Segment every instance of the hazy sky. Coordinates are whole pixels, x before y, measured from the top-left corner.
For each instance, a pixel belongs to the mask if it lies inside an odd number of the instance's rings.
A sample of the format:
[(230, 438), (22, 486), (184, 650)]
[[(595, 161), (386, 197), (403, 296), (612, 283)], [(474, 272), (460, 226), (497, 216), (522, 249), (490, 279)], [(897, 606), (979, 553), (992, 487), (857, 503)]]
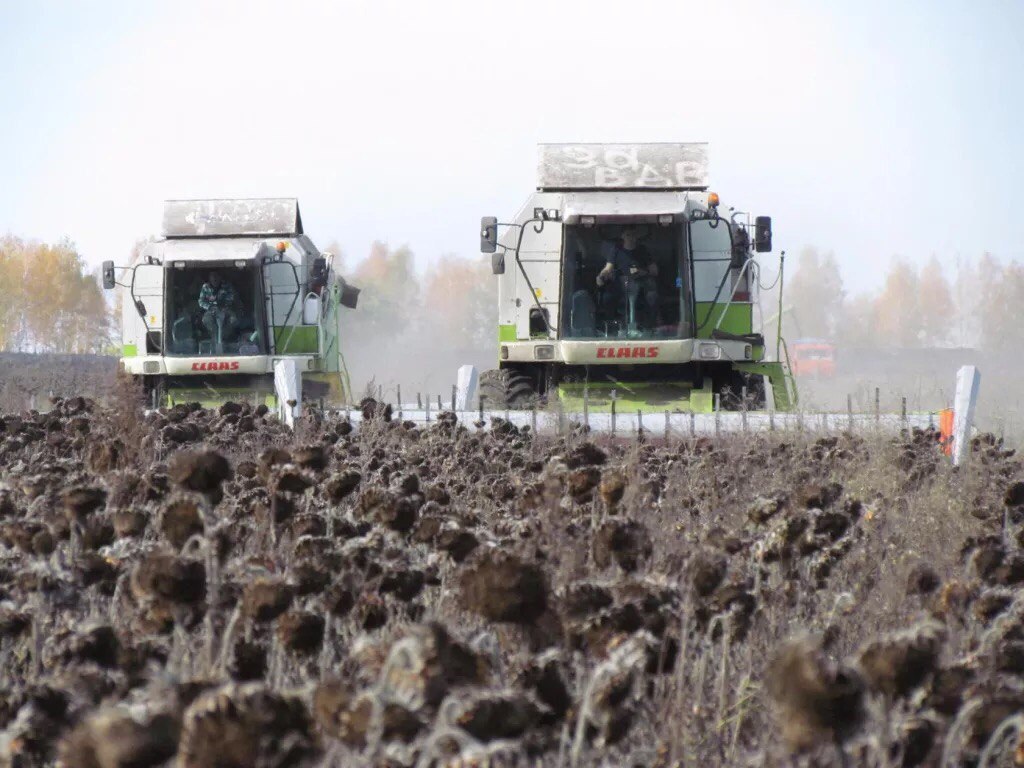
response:
[(821, 3), (565, 2), (194, 2), (55, 3), (0, 0), (0, 230), (44, 240), (70, 236), (89, 260), (124, 259), (135, 239), (157, 231), (164, 197), (297, 196), (307, 231), (321, 245), (336, 239), (349, 257), (360, 257), (375, 238), (412, 246), (422, 267), (442, 253), (475, 254), (480, 215), (511, 216), (534, 186), (535, 144), (541, 141), (710, 141), (712, 187), (727, 205), (774, 216), (775, 244), (793, 254), (808, 243), (836, 252), (853, 289), (873, 287), (894, 253), (921, 260), (936, 252), (947, 264), (989, 250), (1004, 258), (1024, 259), (1016, 225), (1024, 203), (1024, 2)]

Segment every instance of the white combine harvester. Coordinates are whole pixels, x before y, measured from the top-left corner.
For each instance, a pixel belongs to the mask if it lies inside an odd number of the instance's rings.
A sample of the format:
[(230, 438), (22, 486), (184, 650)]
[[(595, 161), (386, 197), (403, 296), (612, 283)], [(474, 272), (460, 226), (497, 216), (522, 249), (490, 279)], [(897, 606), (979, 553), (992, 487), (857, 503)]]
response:
[(122, 288), (122, 368), (142, 381), (154, 407), (194, 401), (209, 406), (232, 400), (262, 403), (285, 411), (285, 400), (308, 399), (347, 404), (351, 397), (340, 346), (340, 307), (355, 308), (359, 291), (334, 272), (333, 255), (320, 252), (304, 232), (296, 199), (254, 199), (246, 200), (178, 200), (165, 202), (161, 238), (144, 246), (133, 264), (117, 268), (111, 260), (103, 264), (103, 288)]
[(709, 190), (708, 149), (705, 143), (543, 144), (539, 147), (537, 188), (509, 221), (487, 216), (481, 222), (481, 251), (492, 254), (492, 269), (497, 276), (499, 366), (480, 377), (481, 391), (493, 406), (519, 408), (539, 399), (579, 410), (586, 394), (591, 409), (608, 411), (617, 400), (619, 409), (711, 413), (717, 401), (728, 410), (764, 410), (769, 381), (775, 410), (787, 411), (796, 406), (796, 391), (786, 363), (768, 350), (757, 316), (759, 261), (772, 250), (771, 217), (750, 215), (721, 204), (718, 193)]

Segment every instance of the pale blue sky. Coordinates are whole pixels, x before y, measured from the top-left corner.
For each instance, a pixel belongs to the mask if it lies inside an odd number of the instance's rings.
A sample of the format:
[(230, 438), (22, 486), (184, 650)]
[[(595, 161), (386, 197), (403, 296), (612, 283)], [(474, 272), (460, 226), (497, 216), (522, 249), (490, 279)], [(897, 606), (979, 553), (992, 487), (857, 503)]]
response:
[(795, 254), (805, 243), (836, 251), (851, 289), (874, 287), (894, 253), (921, 261), (936, 252), (947, 264), (985, 252), (1024, 260), (1016, 223), (1024, 203), (1024, 2), (817, 3), (565, 2), (359, 2), (341, 3), (165, 2), (0, 2), (0, 231), (47, 239), (70, 236), (90, 262), (124, 258), (135, 239), (158, 230), (161, 199), (172, 197), (298, 196), (307, 230), (320, 245), (336, 239), (351, 258), (364, 254), (373, 238), (412, 246), (422, 267), (444, 252), (475, 254), (480, 215), (511, 216), (532, 189), (537, 141), (709, 140), (712, 182), (725, 204), (774, 216), (777, 245)]

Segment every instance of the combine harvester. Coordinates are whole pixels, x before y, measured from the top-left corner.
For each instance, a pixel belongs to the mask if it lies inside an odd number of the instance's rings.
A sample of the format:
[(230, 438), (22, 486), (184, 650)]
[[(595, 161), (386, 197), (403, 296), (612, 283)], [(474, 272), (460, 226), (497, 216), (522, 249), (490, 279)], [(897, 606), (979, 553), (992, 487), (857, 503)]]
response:
[[(772, 357), (754, 320), (761, 280), (757, 255), (772, 251), (771, 219), (732, 210), (723, 215), (718, 194), (708, 191), (706, 144), (639, 144), (635, 145), (540, 145), (538, 188), (511, 222), (483, 218), (480, 243), (498, 277), (498, 368), (480, 374), (464, 365), (447, 404), (463, 422), (484, 425), (497, 416), (539, 432), (563, 431), (574, 423), (611, 434), (687, 435), (763, 429), (909, 428), (939, 425), (939, 414), (816, 414), (801, 413), (781, 338)], [(304, 400), (341, 408), (356, 425), (362, 419), (353, 402), (339, 344), (340, 307), (354, 308), (359, 291), (334, 272), (330, 254), (321, 254), (305, 234), (295, 199), (168, 201), (164, 207), (163, 238), (145, 245), (132, 266), (103, 265), (104, 288), (123, 288), (123, 369), (142, 380), (155, 408), (190, 401), (212, 406), (233, 400), (267, 404), (292, 425)], [(979, 378), (972, 367), (958, 390), (957, 430), (968, 430)], [(425, 406), (396, 405), (400, 418), (426, 423), (437, 417), (428, 397)]]
[(561, 402), (566, 409), (580, 411), (585, 395), (590, 409), (638, 411), (711, 413), (714, 409), (764, 411), (768, 392), (775, 410), (790, 411), (796, 404), (796, 390), (785, 362), (766, 357), (765, 338), (754, 322), (761, 270), (754, 255), (772, 251), (771, 218), (722, 209), (718, 193), (708, 191), (707, 144), (686, 144), (546, 144), (539, 147), (537, 188), (510, 223), (489, 216), (481, 221), (481, 251), (492, 254), (492, 269), (498, 277), (499, 367), (481, 375), (480, 394), (495, 407), (524, 407), (539, 399)]
[(117, 268), (111, 260), (103, 264), (103, 288), (122, 288), (122, 369), (141, 380), (154, 408), (194, 401), (211, 407), (230, 400), (267, 404), (291, 423), (302, 398), (341, 404), (350, 401), (349, 383), (339, 345), (340, 307), (355, 308), (359, 291), (334, 272), (332, 254), (321, 253), (304, 233), (296, 199), (255, 199), (247, 200), (181, 200), (165, 202), (162, 238), (144, 245), (132, 265)]
[[(537, 188), (509, 223), (490, 216), (481, 220), (481, 250), (491, 255), (493, 272), (498, 276), (498, 368), (481, 373), (464, 366), (448, 403), (437, 398), (436, 407), (454, 410), (465, 423), (485, 424), (495, 416), (542, 431), (561, 431), (575, 422), (595, 431), (617, 434), (685, 435), (747, 430), (799, 428), (821, 429), (938, 427), (939, 413), (865, 414), (803, 413), (797, 407), (797, 393), (779, 330), (773, 356), (755, 319), (762, 282), (759, 255), (772, 252), (772, 219), (723, 207), (719, 195), (709, 189), (706, 143), (682, 144), (546, 144), (539, 147)], [(430, 422), (430, 397), (425, 405), (399, 404), (395, 410), (406, 420)], [(779, 310), (774, 317), (781, 318), (783, 258), (778, 262)]]

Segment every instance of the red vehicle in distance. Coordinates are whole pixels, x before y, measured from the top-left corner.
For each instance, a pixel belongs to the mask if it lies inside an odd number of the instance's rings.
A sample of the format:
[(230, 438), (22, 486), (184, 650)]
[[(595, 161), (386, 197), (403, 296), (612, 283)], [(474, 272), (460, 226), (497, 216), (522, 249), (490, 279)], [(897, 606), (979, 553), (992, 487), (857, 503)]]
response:
[(801, 377), (830, 378), (835, 375), (835, 347), (831, 342), (821, 339), (799, 339), (793, 344), (790, 357), (793, 374)]

